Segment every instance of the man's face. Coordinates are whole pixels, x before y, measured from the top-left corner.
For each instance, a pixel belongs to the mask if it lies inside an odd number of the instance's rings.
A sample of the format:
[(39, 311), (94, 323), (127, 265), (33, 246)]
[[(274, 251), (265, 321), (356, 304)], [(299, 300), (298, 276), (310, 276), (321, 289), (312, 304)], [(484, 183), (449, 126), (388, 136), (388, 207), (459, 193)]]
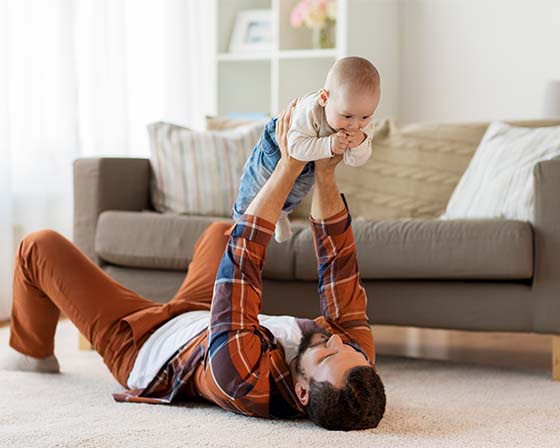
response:
[(309, 397), (309, 382), (312, 377), (317, 382), (329, 381), (335, 388), (343, 388), (346, 383), (346, 377), (349, 370), (354, 367), (370, 365), (364, 355), (349, 345), (344, 343), (338, 335), (332, 335), (322, 328), (320, 331), (304, 334), (298, 349), (298, 355), (295, 361), (295, 391), (303, 405), (307, 404)]

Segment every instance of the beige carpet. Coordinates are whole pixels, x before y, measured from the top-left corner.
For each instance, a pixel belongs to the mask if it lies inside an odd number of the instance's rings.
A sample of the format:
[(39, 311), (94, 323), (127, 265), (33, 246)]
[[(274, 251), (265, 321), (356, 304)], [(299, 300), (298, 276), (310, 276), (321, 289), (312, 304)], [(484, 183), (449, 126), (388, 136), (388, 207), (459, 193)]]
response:
[[(56, 375), (0, 371), (0, 447), (144, 447), (155, 446), (178, 447), (338, 447), (509, 447), (560, 447), (560, 382), (553, 383), (544, 372), (463, 365), (449, 362), (428, 361), (378, 356), (378, 368), (387, 388), (388, 406), (384, 419), (377, 429), (346, 433), (325, 431), (307, 421), (276, 421), (246, 417), (226, 412), (211, 404), (184, 403), (180, 406), (143, 405), (114, 402), (110, 393), (120, 388), (95, 352), (81, 352), (76, 349), (77, 332), (70, 322), (64, 321), (59, 324), (55, 350), (64, 373)], [(9, 328), (0, 328), (0, 357), (6, 351)]]

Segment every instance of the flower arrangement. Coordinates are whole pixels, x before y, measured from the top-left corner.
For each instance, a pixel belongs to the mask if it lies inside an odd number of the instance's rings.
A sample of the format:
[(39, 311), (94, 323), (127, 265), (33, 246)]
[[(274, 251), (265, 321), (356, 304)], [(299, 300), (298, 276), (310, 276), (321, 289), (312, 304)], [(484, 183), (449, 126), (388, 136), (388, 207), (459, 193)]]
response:
[(313, 31), (313, 47), (318, 48), (329, 48), (334, 46), (334, 27), (336, 20), (336, 0), (300, 0), (292, 10), (290, 16), (290, 23), (293, 27), (298, 28), (304, 24)]

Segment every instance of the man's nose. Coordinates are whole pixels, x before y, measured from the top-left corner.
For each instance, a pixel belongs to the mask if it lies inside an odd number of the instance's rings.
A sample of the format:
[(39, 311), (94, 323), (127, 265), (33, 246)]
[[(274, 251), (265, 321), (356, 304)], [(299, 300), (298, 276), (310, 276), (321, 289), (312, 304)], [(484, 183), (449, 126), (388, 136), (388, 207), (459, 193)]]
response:
[(339, 335), (335, 334), (333, 334), (329, 339), (327, 343), (327, 346), (330, 347), (335, 347), (343, 343)]

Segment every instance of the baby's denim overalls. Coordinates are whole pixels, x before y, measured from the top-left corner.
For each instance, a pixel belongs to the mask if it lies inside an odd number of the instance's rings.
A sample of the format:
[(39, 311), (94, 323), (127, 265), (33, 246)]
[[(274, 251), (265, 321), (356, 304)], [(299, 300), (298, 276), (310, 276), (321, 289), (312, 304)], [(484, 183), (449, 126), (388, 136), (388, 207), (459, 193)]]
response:
[[(271, 175), (281, 157), (281, 152), (275, 137), (276, 122), (277, 118), (273, 118), (266, 125), (262, 135), (244, 166), (242, 175), (240, 181), (240, 185), (238, 197), (233, 207), (233, 219), (237, 220), (244, 213), (253, 199), (264, 185)], [(309, 192), (314, 182), (314, 162), (308, 162), (301, 173), (296, 180), (293, 187), (288, 196), (282, 210), (287, 212), (291, 212)]]

